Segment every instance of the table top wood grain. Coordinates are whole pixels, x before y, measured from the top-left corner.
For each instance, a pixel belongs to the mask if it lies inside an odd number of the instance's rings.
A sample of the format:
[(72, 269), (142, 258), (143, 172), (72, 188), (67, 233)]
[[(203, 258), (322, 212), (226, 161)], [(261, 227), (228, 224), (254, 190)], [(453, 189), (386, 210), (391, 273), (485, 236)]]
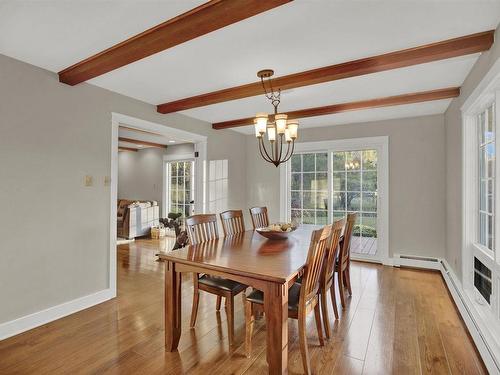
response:
[(287, 240), (269, 240), (252, 230), (236, 235), (218, 239), (195, 245), (190, 245), (182, 249), (158, 254), (160, 259), (167, 261), (210, 269), (229, 274), (233, 274), (281, 283), (285, 283), (296, 277), (306, 262), (312, 231), (321, 227), (314, 225), (301, 225)]

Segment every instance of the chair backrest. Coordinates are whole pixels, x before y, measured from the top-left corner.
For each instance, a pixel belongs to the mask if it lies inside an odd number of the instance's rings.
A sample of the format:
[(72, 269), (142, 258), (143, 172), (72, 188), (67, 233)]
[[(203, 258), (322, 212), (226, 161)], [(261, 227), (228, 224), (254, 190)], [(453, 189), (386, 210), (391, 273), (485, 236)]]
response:
[(249, 209), (251, 218), (252, 220), (253, 228), (255, 229), (269, 226), (269, 221), (268, 216), (267, 207), (253, 207)]
[(245, 230), (243, 215), (242, 210), (229, 210), (221, 213), (220, 215), (223, 231), (225, 236), (228, 236), (238, 234), (244, 232)]
[(303, 304), (302, 307), (314, 297), (315, 297), (319, 289), (320, 283), (320, 277), (322, 272), (325, 255), (332, 229), (332, 225), (328, 225), (321, 229), (313, 231), (304, 272), (299, 303)]
[(329, 240), (328, 241), (327, 250), (325, 256), (324, 279), (325, 283), (329, 281), (334, 275), (335, 269), (335, 265), (339, 247), (340, 239), (343, 230), (345, 225), (346, 219), (342, 219), (337, 221), (333, 224)]
[(353, 228), (355, 224), (357, 217), (357, 213), (349, 213), (346, 220), (345, 227), (343, 235), (343, 239), (340, 245), (339, 262), (344, 270), (349, 260), (350, 252), (350, 245), (352, 236)]
[(195, 245), (204, 242), (215, 239), (219, 238), (218, 232), (218, 228), (216, 216), (215, 214), (200, 214), (191, 216), (185, 219), (185, 224), (189, 239), (191, 244)]

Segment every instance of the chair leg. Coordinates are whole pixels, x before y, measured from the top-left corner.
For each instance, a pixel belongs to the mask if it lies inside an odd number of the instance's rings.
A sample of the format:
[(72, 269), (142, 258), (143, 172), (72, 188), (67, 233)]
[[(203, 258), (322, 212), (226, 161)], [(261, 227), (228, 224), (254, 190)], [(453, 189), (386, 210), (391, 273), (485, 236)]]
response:
[(336, 320), (340, 319), (339, 318), (338, 310), (337, 305), (336, 297), (335, 292), (335, 283), (333, 282), (331, 287), (330, 290), (331, 298), (334, 312)]
[(234, 336), (234, 297), (232, 296), (226, 296), (226, 310), (228, 326), (228, 332), (229, 346), (231, 347), (233, 346)]
[(352, 296), (351, 282), (350, 279), (350, 264), (347, 269), (345, 271), (345, 277), (347, 289), (350, 296)]
[(342, 308), (345, 308), (346, 304), (345, 297), (344, 288), (343, 277), (343, 273), (344, 272), (340, 271), (338, 273), (338, 283), (339, 291), (341, 302)]
[(196, 322), (198, 309), (199, 299), (199, 292), (197, 288), (195, 288), (193, 295), (193, 300), (191, 317), (190, 326), (192, 328), (194, 327)]
[(321, 290), (320, 297), (321, 301), (321, 307), (323, 319), (323, 322), (325, 330), (326, 338), (329, 339), (330, 337), (330, 331), (329, 320), (327, 303), (326, 299), (326, 295), (327, 291), (325, 290)]
[(217, 296), (216, 309), (216, 311), (220, 311), (222, 298), (221, 296)]
[(248, 301), (245, 301), (245, 321), (246, 327), (245, 346), (246, 356), (249, 357), (251, 356), (252, 342), (252, 338), (255, 318), (253, 312), (252, 303)]
[(320, 346), (324, 346), (323, 328), (322, 325), (321, 318), (320, 307), (319, 303), (316, 303), (316, 305), (314, 309), (316, 325), (317, 329), (318, 336), (320, 344)]
[(299, 337), (300, 348), (303, 365), (305, 375), (311, 375), (309, 355), (307, 344), (306, 327), (306, 321), (305, 312), (300, 311), (298, 319)]

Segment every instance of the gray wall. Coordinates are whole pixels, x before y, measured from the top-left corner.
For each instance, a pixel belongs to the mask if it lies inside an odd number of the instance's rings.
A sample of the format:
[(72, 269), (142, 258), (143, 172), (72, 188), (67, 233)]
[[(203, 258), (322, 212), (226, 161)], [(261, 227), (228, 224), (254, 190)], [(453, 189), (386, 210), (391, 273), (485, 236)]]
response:
[[(111, 113), (116, 112), (207, 136), (208, 140), (208, 159), (230, 159), (229, 169), (230, 189), (229, 203), (235, 207), (244, 207), (246, 200), (245, 158), (241, 150), (245, 149), (245, 137), (232, 131), (213, 131), (209, 124), (179, 114), (163, 115), (157, 113), (154, 106), (87, 84), (72, 87), (59, 83), (56, 74), (0, 55), (0, 206), (2, 210), (0, 217), (0, 323), (8, 321), (108, 288), (109, 247), (110, 187), (104, 185), (104, 177), (110, 175), (111, 133)], [(84, 175), (94, 175), (94, 187), (83, 187)]]
[(145, 200), (157, 200), (160, 208), (161, 215), (166, 216), (161, 212), (163, 197), (163, 155), (189, 154), (194, 155), (194, 144), (180, 144), (178, 145), (169, 145), (167, 149), (151, 148), (142, 149), (137, 152), (120, 152), (118, 158), (118, 198), (124, 199)]
[[(390, 256), (396, 253), (429, 256), (443, 257), (445, 253), (445, 143), (444, 120), (443, 115), (430, 116), (337, 126), (299, 130), (300, 142), (379, 136), (389, 136), (389, 194), (390, 236), (389, 240)], [(254, 136), (247, 136), (247, 206), (268, 205), (270, 212), (270, 219), (279, 220), (279, 170), (261, 159), (257, 149), (257, 144)]]
[(495, 35), (496, 42), (489, 51), (483, 53), (478, 60), (469, 74), (461, 87), (461, 93), (459, 97), (454, 99), (445, 114), (446, 144), (447, 191), (447, 210), (446, 214), (447, 228), (447, 236), (446, 259), (461, 280), (462, 277), (462, 204), (462, 120), (460, 108), (490, 69), (493, 64), (500, 58), (500, 28), (497, 28)]

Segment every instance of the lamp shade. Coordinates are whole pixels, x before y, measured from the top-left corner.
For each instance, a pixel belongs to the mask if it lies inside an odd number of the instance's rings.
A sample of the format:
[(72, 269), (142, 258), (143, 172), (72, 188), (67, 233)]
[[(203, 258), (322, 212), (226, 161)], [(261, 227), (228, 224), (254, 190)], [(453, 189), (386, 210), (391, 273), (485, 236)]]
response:
[(286, 142), (291, 142), (292, 140), (291, 136), (290, 138), (290, 133), (289, 129), (285, 129), (285, 134), (284, 132)]
[(289, 132), (290, 138), (294, 140), (297, 139), (298, 133), (298, 127), (299, 123), (297, 119), (296, 121), (295, 119), (293, 120), (288, 120), (287, 124), (287, 128)]
[(270, 126), (267, 128), (268, 136), (269, 141), (274, 142), (276, 139), (276, 130), (274, 126)]
[(280, 134), (280, 135), (285, 133), (286, 126), (287, 124), (287, 115), (285, 114), (276, 114), (275, 117), (276, 126), (278, 134)]
[(258, 132), (259, 133), (262, 135), (266, 132), (268, 116), (267, 113), (257, 113), (255, 118), (256, 136)]

